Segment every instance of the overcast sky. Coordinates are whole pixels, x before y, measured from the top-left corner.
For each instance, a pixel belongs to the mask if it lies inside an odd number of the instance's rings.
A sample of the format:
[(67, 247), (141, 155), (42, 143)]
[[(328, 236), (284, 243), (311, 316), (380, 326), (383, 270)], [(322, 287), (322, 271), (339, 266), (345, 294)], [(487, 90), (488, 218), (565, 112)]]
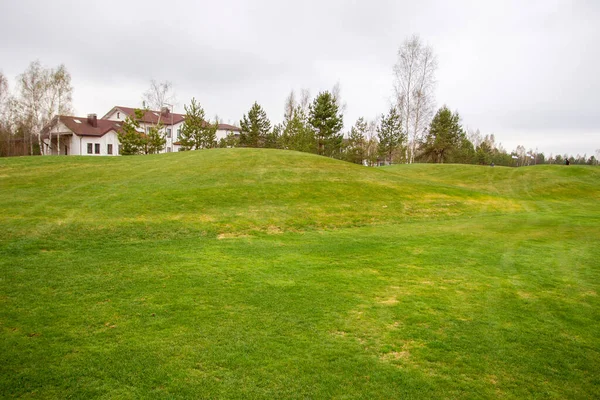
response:
[(75, 114), (97, 113), (101, 117), (114, 105), (139, 106), (151, 79), (172, 81), (178, 98), (175, 111), (179, 113), (194, 95), (209, 114), (235, 124), (256, 100), (264, 107), (273, 123), (282, 121), (284, 100), (292, 89), (308, 88), (313, 96), (339, 82), (346, 105), (345, 131), (361, 116), (373, 118), (387, 110), (393, 93), (392, 67), (400, 44), (414, 33), (433, 48), (438, 60), (436, 99), (439, 106), (445, 104), (461, 113), (463, 126), (494, 134), (509, 152), (519, 144), (548, 153), (593, 154), (600, 144), (600, 1), (456, 1), (431, 0), (413, 1), (272, 0), (166, 1), (62, 1), (0, 0), (0, 68), (14, 87), (14, 78), (37, 58), (48, 68), (64, 63), (72, 75)]

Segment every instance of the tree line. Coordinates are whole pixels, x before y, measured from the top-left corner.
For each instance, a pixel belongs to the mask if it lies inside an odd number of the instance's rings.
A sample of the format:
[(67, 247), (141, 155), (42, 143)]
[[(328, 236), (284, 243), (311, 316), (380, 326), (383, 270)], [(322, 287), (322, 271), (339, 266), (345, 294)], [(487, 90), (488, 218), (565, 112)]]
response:
[(56, 67), (45, 67), (38, 61), (33, 61), (23, 73), (17, 76), (14, 91), (10, 92), (8, 81), (0, 71), (0, 156), (31, 155), (42, 154), (44, 150), (41, 144), (41, 130), (56, 115), (70, 115), (72, 111), (72, 94), (71, 75), (63, 64)]
[[(404, 41), (399, 48), (394, 66), (393, 97), (387, 110), (372, 120), (361, 117), (349, 129), (344, 130), (343, 116), (345, 109), (339, 83), (330, 90), (321, 91), (312, 100), (308, 90), (302, 88), (298, 97), (293, 89), (284, 102), (284, 117), (281, 123), (273, 124), (260, 104), (256, 101), (238, 123), (242, 133), (230, 135), (217, 141), (218, 116), (211, 123), (199, 102), (194, 98), (185, 107), (186, 117), (178, 139), (184, 151), (217, 147), (258, 147), (294, 150), (313, 153), (369, 166), (386, 164), (419, 162), (485, 164), (516, 166), (547, 163), (562, 163), (568, 158), (572, 164), (598, 164), (600, 149), (593, 156), (546, 155), (520, 146), (509, 152), (496, 142), (494, 135), (483, 135), (477, 130), (466, 130), (463, 126), (459, 113), (445, 106), (435, 109), (435, 73), (437, 69), (437, 60), (432, 48), (422, 43), (418, 36), (412, 36)], [(72, 112), (72, 95), (71, 76), (63, 65), (53, 68), (45, 68), (36, 60), (18, 77), (14, 93), (9, 92), (7, 79), (0, 72), (0, 156), (38, 154), (44, 151), (41, 145), (40, 132), (53, 116)], [(166, 142), (164, 126), (160, 121), (147, 132), (140, 130), (140, 114), (128, 117), (119, 133), (122, 154), (147, 154), (163, 151)], [(174, 100), (171, 82), (158, 83), (153, 80), (148, 91), (143, 94), (145, 109), (161, 110), (165, 105), (172, 107)]]

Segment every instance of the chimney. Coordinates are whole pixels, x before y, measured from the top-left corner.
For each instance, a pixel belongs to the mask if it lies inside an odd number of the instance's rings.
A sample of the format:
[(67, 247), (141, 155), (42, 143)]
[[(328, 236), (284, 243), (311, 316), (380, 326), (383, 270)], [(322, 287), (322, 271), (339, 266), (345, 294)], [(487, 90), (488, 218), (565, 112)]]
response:
[(161, 115), (164, 117), (169, 117), (170, 115), (170, 111), (168, 107), (161, 107)]
[(97, 121), (97, 115), (95, 114), (88, 114), (87, 119), (88, 124), (89, 124), (94, 127), (96, 127), (98, 126)]

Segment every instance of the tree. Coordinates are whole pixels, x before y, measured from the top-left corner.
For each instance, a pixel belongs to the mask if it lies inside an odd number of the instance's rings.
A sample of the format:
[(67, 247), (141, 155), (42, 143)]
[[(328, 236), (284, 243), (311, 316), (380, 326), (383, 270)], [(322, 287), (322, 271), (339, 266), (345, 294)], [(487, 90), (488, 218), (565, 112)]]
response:
[(367, 165), (372, 166), (379, 164), (379, 144), (377, 138), (377, 130), (378, 122), (375, 120), (368, 122), (365, 134), (364, 155)]
[(266, 134), (264, 143), (264, 147), (267, 148), (279, 148), (280, 143), (280, 139), (282, 132), (282, 128), (281, 124), (278, 124), (272, 127), (274, 128)]
[(162, 123), (157, 124), (159, 125), (152, 126), (149, 128), (143, 141), (144, 143), (144, 150), (145, 154), (156, 154), (163, 150), (166, 143), (166, 139), (162, 129), (163, 129)]
[[(173, 85), (170, 81), (158, 82), (153, 79), (150, 82), (150, 86), (146, 92), (143, 95), (144, 108), (147, 108), (151, 110), (160, 111), (165, 107), (171, 106), (176, 100), (176, 96), (173, 90)], [(159, 123), (160, 121), (160, 115), (159, 117)]]
[[(26, 71), (17, 77), (17, 87), (18, 97), (16, 103), (21, 118), (28, 121), (27, 125), (32, 129), (31, 135), (36, 135), (41, 154), (45, 152), (40, 135), (42, 128), (51, 121), (54, 115), (66, 114), (71, 112), (72, 92), (71, 77), (63, 64), (54, 69), (44, 68), (39, 61), (33, 61), (29, 66)], [(30, 151), (33, 155), (33, 141)], [(50, 138), (50, 147), (52, 144), (52, 138)]]
[[(65, 66), (61, 64), (58, 68), (50, 70), (47, 83), (47, 99), (48, 103), (45, 108), (46, 115), (43, 117), (46, 122), (51, 120), (55, 114), (58, 118), (58, 122), (60, 122), (60, 115), (68, 115), (72, 113), (72, 93), (73, 89), (71, 85), (71, 74), (66, 70)], [(60, 134), (57, 137), (57, 154), (60, 154)], [(50, 140), (49, 147), (52, 147), (52, 136), (50, 136)]]
[(240, 120), (240, 126), (242, 131), (240, 135), (240, 145), (248, 147), (264, 147), (266, 138), (271, 129), (271, 124), (265, 112), (259, 104), (255, 102), (247, 114), (243, 116), (242, 120)]
[(213, 125), (205, 120), (205, 111), (197, 101), (193, 97), (189, 106), (185, 105), (186, 117), (180, 133), (180, 141), (181, 145), (184, 150), (190, 150), (208, 148), (214, 147), (216, 140), (216, 132), (218, 128), (218, 117)]
[(465, 134), (460, 123), (460, 117), (458, 112), (452, 113), (445, 105), (439, 109), (431, 122), (429, 130), (422, 148), (424, 157), (438, 163), (442, 163), (447, 160), (451, 152), (459, 147), (463, 138), (466, 138)]
[(342, 101), (341, 94), (341, 86), (340, 82), (336, 82), (331, 91), (331, 95), (333, 96), (335, 103), (338, 107), (340, 114), (342, 114), (346, 111), (347, 105), (346, 103)]
[(136, 109), (133, 115), (128, 116), (123, 123), (121, 128), (118, 133), (120, 145), (120, 154), (125, 155), (134, 155), (142, 153), (145, 149), (146, 145), (145, 134), (141, 132), (140, 121), (143, 118), (144, 110)]
[(396, 106), (392, 105), (387, 115), (382, 115), (380, 124), (377, 128), (378, 139), (379, 143), (379, 153), (387, 163), (391, 164), (393, 160), (393, 155), (396, 150), (398, 150), (401, 145), (405, 140), (402, 130), (402, 122), (401, 117), (397, 110)]
[(285, 149), (293, 150), (312, 153), (316, 153), (316, 143), (314, 133), (308, 123), (308, 118), (301, 105), (296, 105), (292, 111), (291, 116), (290, 116), (284, 120), (281, 134), (279, 138), (279, 147)]
[(368, 124), (363, 117), (360, 117), (352, 128), (351, 128), (349, 136), (345, 146), (345, 160), (354, 163), (362, 165), (365, 158), (365, 138), (368, 128)]
[(291, 119), (294, 111), (297, 105), (296, 98), (294, 90), (291, 90), (290, 94), (288, 96), (285, 101), (284, 110), (284, 121), (289, 120)]
[(455, 163), (472, 164), (477, 162), (477, 157), (475, 149), (473, 144), (466, 135), (462, 135), (462, 136), (457, 146), (451, 154), (450, 153), (449, 161)]
[(492, 160), (492, 155), (493, 149), (488, 142), (484, 141), (479, 144), (476, 150), (476, 160), (478, 164), (485, 165), (490, 164)]
[(328, 156), (333, 156), (338, 154), (342, 143), (343, 135), (339, 133), (343, 127), (343, 117), (339, 110), (336, 98), (327, 91), (320, 93), (314, 100), (310, 107), (308, 122), (314, 130), (317, 142), (317, 148), (318, 154)]
[(4, 75), (0, 70), (0, 125), (6, 120), (8, 110), (8, 106), (10, 95), (8, 81)]
[(396, 100), (404, 126), (404, 132), (409, 140), (406, 149), (406, 158), (409, 163), (414, 162), (417, 144), (421, 139), (425, 132), (433, 110), (434, 101), (435, 71), (437, 67), (437, 62), (431, 47), (422, 45), (419, 37), (415, 35), (405, 41), (399, 49), (397, 55), (397, 61), (393, 68), (395, 77), (394, 87), (396, 95)]

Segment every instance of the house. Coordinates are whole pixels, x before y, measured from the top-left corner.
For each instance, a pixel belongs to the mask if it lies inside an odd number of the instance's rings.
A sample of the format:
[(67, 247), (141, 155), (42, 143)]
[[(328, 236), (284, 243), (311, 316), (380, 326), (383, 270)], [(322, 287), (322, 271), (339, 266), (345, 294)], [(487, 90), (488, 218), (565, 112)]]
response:
[[(166, 141), (165, 146), (162, 153), (181, 151), (179, 140), (181, 129), (185, 121), (185, 114), (172, 113), (169, 108), (164, 107), (159, 111), (145, 110), (140, 122), (140, 127), (147, 133), (152, 127), (161, 123), (163, 126), (163, 131)], [(119, 106), (115, 106), (101, 119), (119, 122), (124, 121), (127, 117), (135, 115), (135, 108)], [(219, 124), (216, 134), (216, 138), (217, 142), (221, 139), (226, 137), (228, 133), (237, 134), (241, 133), (241, 129), (232, 125), (226, 124)]]
[(44, 154), (51, 155), (85, 155), (108, 156), (115, 156), (119, 154), (119, 142), (117, 132), (121, 127), (120, 123), (115, 121), (103, 119), (98, 119), (96, 114), (89, 114), (87, 118), (68, 116), (55, 116), (49, 124), (45, 126), (41, 133), (42, 143), (44, 147)]
[[(55, 116), (52, 120), (41, 132), (42, 141), (45, 155), (120, 155), (118, 133), (127, 117), (135, 115), (135, 108), (115, 106), (99, 120), (96, 114), (89, 114), (87, 118), (68, 116)], [(146, 133), (154, 126), (162, 123), (162, 131), (165, 136), (166, 142), (162, 153), (181, 151), (181, 146), (178, 140), (185, 120), (185, 114), (172, 113), (168, 108), (164, 107), (161, 111), (144, 110), (140, 123), (140, 127)], [(217, 142), (229, 134), (239, 135), (241, 128), (227, 124), (219, 124), (216, 134)]]

